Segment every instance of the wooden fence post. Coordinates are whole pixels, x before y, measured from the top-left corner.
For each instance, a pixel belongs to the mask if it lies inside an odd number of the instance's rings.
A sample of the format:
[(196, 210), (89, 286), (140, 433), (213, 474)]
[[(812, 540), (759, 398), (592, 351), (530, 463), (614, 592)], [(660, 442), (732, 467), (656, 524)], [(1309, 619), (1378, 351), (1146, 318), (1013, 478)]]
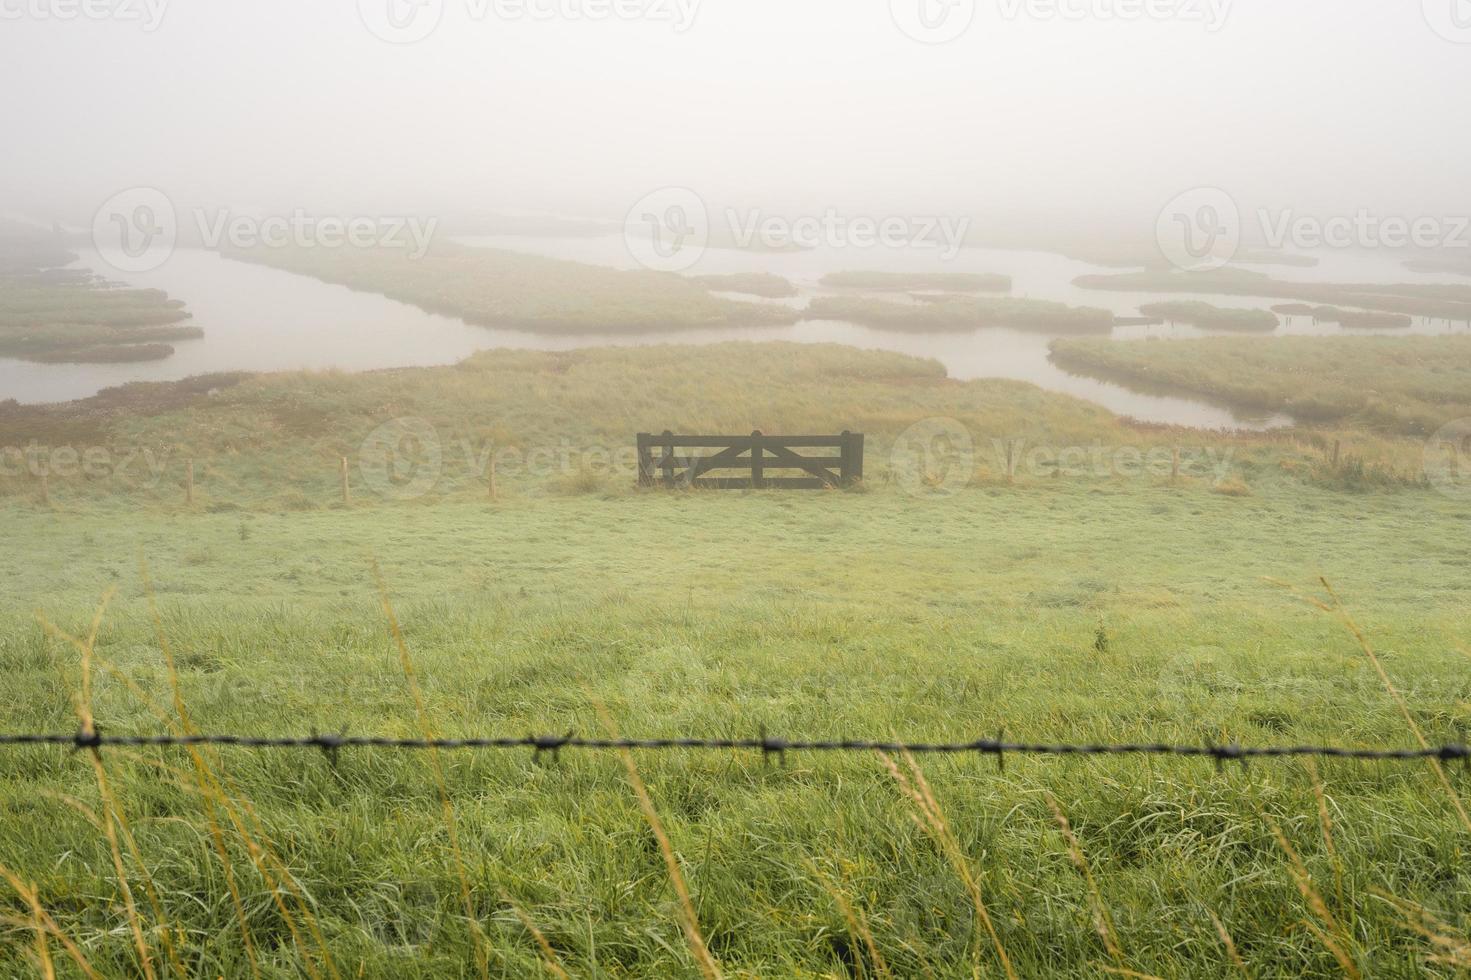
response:
[(186, 504), (191, 506), (194, 502), (194, 486), (195, 480), (194, 461), (192, 458), (187, 461), (186, 470)]
[(340, 478), (342, 503), (349, 506), (351, 502), (351, 493), (348, 458), (344, 456), (340, 460)]
[(647, 433), (637, 433), (638, 486), (647, 487), (654, 485), (655, 480), (654, 468), (651, 449), (651, 435)]
[(673, 433), (667, 429), (662, 433), (663, 443), (663, 458), (661, 462), (663, 473), (663, 482), (666, 487), (674, 487), (674, 448)]
[(864, 436), (860, 433), (855, 433), (845, 430), (843, 434), (844, 441), (842, 455), (841, 478), (843, 485), (847, 486), (862, 482), (863, 474)]
[(759, 428), (751, 433), (752, 444), (751, 449), (751, 482), (754, 489), (764, 488), (765, 483), (764, 472), (762, 434)]

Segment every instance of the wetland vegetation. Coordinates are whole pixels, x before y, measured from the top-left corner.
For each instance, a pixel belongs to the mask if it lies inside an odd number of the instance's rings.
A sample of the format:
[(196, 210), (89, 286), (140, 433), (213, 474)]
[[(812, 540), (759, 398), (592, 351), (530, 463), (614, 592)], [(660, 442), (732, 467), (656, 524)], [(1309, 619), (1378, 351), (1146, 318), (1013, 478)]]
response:
[(617, 334), (731, 326), (758, 326), (796, 322), (796, 313), (785, 307), (735, 301), (713, 296), (704, 286), (673, 273), (622, 270), (495, 249), (438, 243), (417, 259), (407, 249), (266, 247), (225, 252), (232, 259), (260, 263), (359, 290), (376, 292), (432, 312), (456, 316), (476, 324), (535, 332)]
[(1299, 300), (1317, 304), (1359, 307), (1371, 310), (1471, 322), (1471, 285), (1405, 284), (1349, 284), (1292, 282), (1275, 279), (1265, 273), (1229, 268), (1198, 272), (1154, 270), (1113, 274), (1084, 275), (1075, 279), (1075, 285), (1089, 289), (1171, 293), (1176, 292), (1264, 297)]
[(1104, 309), (1072, 307), (1058, 302), (1010, 297), (975, 297), (946, 295), (906, 304), (864, 296), (818, 296), (809, 303), (805, 316), (810, 319), (846, 320), (863, 325), (895, 330), (949, 332), (974, 330), (986, 327), (1002, 327), (1056, 333), (1107, 333), (1114, 324), (1114, 313)]

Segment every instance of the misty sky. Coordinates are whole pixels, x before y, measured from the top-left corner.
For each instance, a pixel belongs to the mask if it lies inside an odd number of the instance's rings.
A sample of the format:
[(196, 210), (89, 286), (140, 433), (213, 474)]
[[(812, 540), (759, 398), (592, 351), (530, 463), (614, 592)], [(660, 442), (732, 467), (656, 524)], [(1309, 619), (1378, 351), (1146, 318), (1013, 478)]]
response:
[[(700, 0), (683, 34), (668, 20), (476, 17), (476, 0), (446, 0), (439, 28), (417, 44), (386, 44), (366, 28), (356, 0), (172, 0), (151, 33), (139, 21), (58, 18), (68, 0), (0, 0), (0, 122), (5, 146), (0, 205), (33, 213), (55, 209), (79, 216), (122, 187), (155, 185), (180, 202), (307, 208), (524, 207), (613, 214), (657, 186), (686, 184), (709, 198), (777, 208), (829, 206), (1023, 212), (1153, 213), (1176, 192), (1203, 183), (1227, 188), (1245, 203), (1304, 209), (1380, 208), (1418, 213), (1467, 213), (1471, 44), (1455, 44), (1433, 30), (1419, 0), (1235, 0), (1212, 32), (1221, 0), (1160, 0), (1179, 14), (1164, 20), (1109, 18), (1109, 0), (1060, 0), (1082, 17), (1049, 16), (1047, 3), (979, 0), (970, 30), (943, 46), (918, 43), (897, 27), (888, 0)], [(672, 12), (694, 0), (668, 0)]]

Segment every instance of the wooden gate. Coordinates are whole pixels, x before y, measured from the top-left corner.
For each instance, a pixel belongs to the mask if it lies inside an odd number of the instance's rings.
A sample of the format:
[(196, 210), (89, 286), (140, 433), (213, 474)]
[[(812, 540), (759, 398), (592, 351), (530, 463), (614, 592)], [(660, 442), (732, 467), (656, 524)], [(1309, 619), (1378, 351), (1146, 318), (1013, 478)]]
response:
[[(639, 433), (637, 439), (640, 486), (694, 487), (724, 489), (776, 488), (795, 489), (814, 489), (849, 486), (863, 479), (864, 434), (845, 431), (838, 435), (800, 436), (765, 436), (758, 430), (748, 436), (676, 435), (667, 430), (661, 434)], [(801, 455), (795, 450), (836, 449), (837, 455)], [(742, 472), (739, 476), (706, 476), (716, 470)], [(770, 471), (800, 471), (803, 475), (769, 476)], [(692, 450), (715, 450), (707, 454), (694, 454)]]

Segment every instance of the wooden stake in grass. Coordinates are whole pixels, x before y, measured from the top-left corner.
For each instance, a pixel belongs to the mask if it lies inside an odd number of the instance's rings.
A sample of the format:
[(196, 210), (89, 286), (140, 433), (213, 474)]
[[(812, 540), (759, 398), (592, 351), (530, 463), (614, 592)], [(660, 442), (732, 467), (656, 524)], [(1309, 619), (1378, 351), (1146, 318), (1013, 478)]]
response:
[(340, 472), (341, 498), (344, 505), (351, 505), (351, 494), (348, 457), (343, 456), (340, 460)]

